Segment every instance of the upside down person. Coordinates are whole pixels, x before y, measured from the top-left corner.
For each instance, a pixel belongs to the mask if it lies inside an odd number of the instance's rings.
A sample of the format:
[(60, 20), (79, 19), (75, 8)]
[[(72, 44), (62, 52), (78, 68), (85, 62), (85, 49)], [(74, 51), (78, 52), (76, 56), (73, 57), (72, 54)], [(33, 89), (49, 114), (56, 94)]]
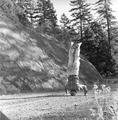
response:
[(71, 46), (69, 50), (69, 54), (68, 69), (68, 81), (67, 86), (66, 90), (67, 88), (70, 92), (72, 91), (76, 93), (76, 92), (82, 88), (84, 90), (84, 94), (85, 96), (87, 92), (87, 88), (86, 86), (79, 83), (79, 78), (78, 73), (79, 75), (80, 61), (80, 48), (82, 43), (80, 42), (76, 43), (78, 42), (71, 42)]

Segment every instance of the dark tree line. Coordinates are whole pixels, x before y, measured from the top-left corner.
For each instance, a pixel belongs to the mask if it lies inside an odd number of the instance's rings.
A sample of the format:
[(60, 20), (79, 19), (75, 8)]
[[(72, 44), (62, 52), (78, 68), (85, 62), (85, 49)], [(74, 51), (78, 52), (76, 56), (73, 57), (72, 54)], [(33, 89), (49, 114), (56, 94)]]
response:
[[(72, 9), (70, 10), (72, 17), (73, 18), (69, 20), (65, 14), (62, 15), (61, 19), (62, 27), (62, 31), (67, 31), (62, 33), (64, 33), (64, 37), (65, 36), (67, 36), (65, 34), (69, 34), (71, 37), (64, 39), (64, 41), (68, 40), (69, 41), (73, 40), (71, 39), (81, 40), (83, 41), (82, 48), (82, 53), (89, 61), (93, 63), (93, 64), (103, 76), (107, 76), (112, 75), (115, 73), (116, 64), (114, 59), (113, 56), (114, 54), (113, 47), (112, 43), (117, 40), (117, 35), (114, 31), (116, 30), (117, 32), (117, 26), (115, 17), (114, 17), (112, 12), (113, 12), (111, 8), (111, 4), (110, 0), (98, 0), (95, 4), (95, 9), (92, 9), (90, 4), (87, 3), (86, 0), (71, 0), (70, 4), (72, 7)], [(96, 13), (98, 17), (96, 18), (94, 18), (92, 14), (92, 10), (94, 10)]]

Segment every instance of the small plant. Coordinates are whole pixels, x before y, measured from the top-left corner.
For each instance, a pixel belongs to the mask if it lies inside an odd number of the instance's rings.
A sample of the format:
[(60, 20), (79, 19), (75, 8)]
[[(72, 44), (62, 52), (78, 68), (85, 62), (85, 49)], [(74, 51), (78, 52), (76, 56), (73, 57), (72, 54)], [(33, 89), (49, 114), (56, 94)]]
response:
[(94, 89), (94, 95), (96, 106), (95, 108), (91, 108), (90, 111), (91, 111), (91, 115), (94, 119), (95, 117), (95, 120), (118, 120), (117, 111), (118, 113), (117, 109), (118, 110), (116, 101), (114, 100), (112, 95), (111, 92), (111, 88), (109, 87), (104, 86), (106, 85), (102, 85), (102, 90), (96, 89)]

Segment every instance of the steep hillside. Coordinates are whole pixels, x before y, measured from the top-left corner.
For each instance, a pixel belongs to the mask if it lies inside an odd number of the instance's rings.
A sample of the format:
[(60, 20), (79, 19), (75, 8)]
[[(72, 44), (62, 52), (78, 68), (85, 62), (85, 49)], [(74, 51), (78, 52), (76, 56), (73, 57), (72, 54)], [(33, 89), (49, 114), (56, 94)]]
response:
[[(26, 28), (18, 22), (18, 21), (17, 17), (12, 19), (9, 15), (0, 10), (0, 63), (0, 93), (5, 93), (12, 92), (10, 93), (19, 92), (29, 91), (44, 90), (52, 90), (63, 89), (66, 81), (67, 79), (66, 74), (68, 55), (64, 48), (63, 49), (63, 45), (60, 45), (58, 41), (54, 38), (40, 33), (35, 32), (35, 30), (31, 30), (30, 28)], [(100, 80), (102, 79), (98, 72), (96, 70), (89, 62), (84, 59), (81, 59), (80, 74), (80, 78), (85, 81), (83, 82), (91, 83), (94, 81)]]

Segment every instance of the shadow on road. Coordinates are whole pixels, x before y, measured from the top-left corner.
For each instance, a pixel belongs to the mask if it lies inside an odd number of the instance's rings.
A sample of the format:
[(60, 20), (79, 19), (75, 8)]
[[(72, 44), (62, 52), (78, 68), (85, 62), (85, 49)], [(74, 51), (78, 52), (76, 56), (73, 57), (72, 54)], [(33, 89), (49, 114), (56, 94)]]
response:
[(8, 117), (1, 112), (0, 113), (0, 120), (10, 120)]

